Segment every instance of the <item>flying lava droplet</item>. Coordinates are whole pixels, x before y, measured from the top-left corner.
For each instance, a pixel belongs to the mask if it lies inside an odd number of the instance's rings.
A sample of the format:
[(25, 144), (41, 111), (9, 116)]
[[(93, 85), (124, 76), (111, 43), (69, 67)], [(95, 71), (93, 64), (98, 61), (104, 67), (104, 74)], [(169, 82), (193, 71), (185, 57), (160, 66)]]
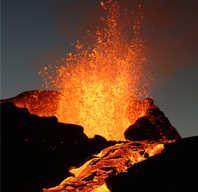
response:
[[(145, 111), (139, 107), (140, 104), (136, 98), (148, 97), (149, 93), (146, 89), (151, 79), (145, 74), (148, 73), (147, 66), (148, 63), (144, 55), (144, 43), (140, 37), (141, 24), (143, 16), (139, 13), (139, 21), (136, 17), (131, 23), (126, 12), (121, 13), (120, 7), (117, 2), (111, 1), (100, 3), (108, 14), (106, 18), (102, 17), (104, 24), (103, 28), (98, 28), (95, 37), (95, 41), (89, 41), (90, 35), (86, 36), (87, 44), (82, 46), (78, 40), (76, 43), (76, 54), (69, 53), (67, 58), (62, 58), (62, 66), (55, 66), (55, 76), (48, 75), (44, 80), (47, 87), (51, 85), (51, 89), (59, 89), (62, 93), (59, 104), (56, 116), (58, 117), (59, 122), (78, 124), (84, 127), (85, 134), (89, 137), (93, 137), (97, 134), (102, 136), (109, 140), (124, 140), (124, 132), (135, 120), (144, 115)], [(43, 73), (45, 73), (49, 68), (45, 67)]]

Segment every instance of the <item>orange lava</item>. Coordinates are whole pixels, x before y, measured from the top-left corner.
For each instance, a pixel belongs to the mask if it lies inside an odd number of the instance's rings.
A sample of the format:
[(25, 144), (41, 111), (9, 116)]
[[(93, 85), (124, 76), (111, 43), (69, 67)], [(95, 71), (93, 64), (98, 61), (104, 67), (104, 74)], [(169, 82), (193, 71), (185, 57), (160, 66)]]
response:
[(103, 149), (100, 153), (90, 160), (88, 161), (80, 167), (69, 171), (74, 174), (74, 176), (68, 177), (57, 186), (52, 188), (47, 189), (43, 189), (44, 192), (56, 192), (63, 191), (67, 192), (71, 191), (71, 192), (75, 191), (88, 192), (109, 192), (110, 190), (106, 187), (106, 183), (105, 179), (112, 175), (116, 175), (122, 172), (127, 172), (128, 168), (135, 164), (145, 160), (150, 157), (160, 153), (164, 148), (164, 144), (170, 143), (175, 141), (173, 140), (162, 140), (160, 141), (147, 141), (131, 142), (133, 141), (127, 142), (123, 142), (107, 148)]
[[(132, 31), (128, 31), (131, 24), (126, 13), (121, 13), (120, 6), (115, 2), (110, 0), (106, 3), (101, 3), (104, 9), (108, 13), (106, 18), (102, 18), (104, 25), (103, 29), (98, 29), (96, 34), (93, 38), (88, 32), (86, 45), (81, 45), (79, 41), (75, 44), (77, 53), (73, 56), (70, 52), (67, 58), (61, 60), (62, 64), (60, 67), (55, 66), (54, 71), (56, 75), (54, 76), (49, 75), (48, 71), (52, 70), (50, 66), (39, 72), (46, 76), (45, 81), (47, 87), (58, 88), (62, 91), (62, 95), (60, 99), (58, 109), (56, 115), (58, 118), (59, 122), (78, 124), (84, 127), (84, 131), (90, 138), (97, 134), (102, 136), (109, 140), (124, 140), (124, 131), (140, 117), (144, 115), (145, 109), (139, 101), (135, 97), (148, 96), (145, 87), (147, 86), (145, 74), (147, 61), (143, 53), (144, 51), (143, 42), (139, 36), (141, 27), (140, 21), (143, 17), (140, 13), (140, 20), (134, 19), (134, 23), (132, 27)], [(94, 42), (89, 39), (96, 39)]]

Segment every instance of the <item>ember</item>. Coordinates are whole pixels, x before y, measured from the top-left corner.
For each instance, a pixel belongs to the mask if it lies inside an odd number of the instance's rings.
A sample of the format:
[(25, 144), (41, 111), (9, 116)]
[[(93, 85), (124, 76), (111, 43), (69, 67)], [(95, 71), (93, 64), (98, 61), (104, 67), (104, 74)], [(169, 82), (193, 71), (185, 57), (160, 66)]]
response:
[[(95, 37), (95, 42), (89, 42), (93, 38), (88, 32), (87, 41), (87, 45), (82, 45), (77, 40), (76, 49), (77, 53), (73, 56), (70, 52), (67, 58), (61, 60), (62, 66), (53, 68), (55, 75), (53, 76), (49, 75), (49, 70), (53, 71), (51, 66), (43, 68), (45, 70), (39, 72), (44, 78), (47, 87), (55, 88), (59, 88), (62, 92), (56, 116), (60, 122), (76, 124), (83, 126), (88, 137), (93, 137), (97, 134), (102, 136), (109, 140), (124, 140), (123, 134), (126, 128), (133, 124), (137, 119), (145, 114), (145, 109), (136, 98), (149, 95), (146, 91), (147, 81), (152, 79), (146, 78), (147, 63), (143, 53), (143, 42), (140, 37), (141, 21), (143, 18), (139, 12), (139, 20), (135, 19), (133, 24), (131, 24), (126, 13), (121, 13), (120, 8), (117, 2), (111, 0), (101, 4), (107, 13), (107, 17), (103, 18), (104, 26), (102, 29), (98, 29)], [(132, 31), (129, 32), (130, 26)]]
[[(112, 184), (115, 178), (124, 172), (128, 172), (132, 167), (163, 151), (165, 145), (181, 138), (165, 116), (154, 104), (153, 100), (147, 98), (141, 102), (138, 98), (145, 97), (149, 94), (146, 90), (147, 83), (146, 78), (147, 63), (143, 53), (143, 43), (140, 37), (140, 21), (136, 19), (132, 30), (129, 35), (126, 30), (130, 24), (126, 12), (121, 13), (119, 5), (112, 0), (101, 4), (108, 13), (108, 17), (102, 19), (104, 23), (104, 28), (98, 30), (95, 36), (96, 42), (89, 43), (89, 33), (87, 46), (76, 43), (77, 52), (74, 56), (70, 53), (66, 59), (61, 59), (64, 65), (46, 68), (38, 73), (45, 77), (46, 87), (59, 88), (60, 92), (46, 91), (32, 91), (23, 93), (16, 97), (0, 102), (3, 103), (10, 102), (19, 107), (28, 108), (29, 113), (26, 109), (20, 109), (9, 103), (2, 105), (3, 123), (2, 145), (4, 150), (3, 163), (11, 162), (3, 171), (7, 182), (12, 181), (15, 189), (16, 179), (27, 182), (34, 181), (41, 182), (44, 192), (56, 191), (109, 192), (111, 186), (115, 188), (116, 184)], [(45, 189), (57, 185), (52, 182), (52, 178), (61, 173), (65, 178), (62, 182), (59, 178), (55, 180), (62, 183), (56, 187)], [(29, 112), (40, 116), (57, 116), (41, 118), (35, 115), (30, 115)], [(49, 70), (53, 71), (55, 76), (49, 75)], [(18, 168), (19, 162), (24, 169)], [(140, 12), (140, 20), (143, 18)], [(12, 175), (18, 175), (11, 179)], [(23, 165), (25, 159), (26, 167)], [(6, 182), (4, 189), (8, 186)], [(79, 126), (69, 124), (78, 124)]]

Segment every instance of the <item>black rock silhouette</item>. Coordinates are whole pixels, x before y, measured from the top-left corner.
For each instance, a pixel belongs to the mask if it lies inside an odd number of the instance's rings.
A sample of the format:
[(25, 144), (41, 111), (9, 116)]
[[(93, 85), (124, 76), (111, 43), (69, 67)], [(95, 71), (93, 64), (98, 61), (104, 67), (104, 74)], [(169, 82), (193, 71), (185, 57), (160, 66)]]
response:
[[(1, 144), (2, 158), (1, 162), (2, 176), (2, 191), (12, 192), (13, 191), (20, 192), (18, 191), (38, 192), (45, 188), (53, 187), (57, 185), (66, 178), (72, 175), (69, 171), (71, 167), (79, 167), (88, 160), (92, 158), (94, 154), (98, 153), (103, 149), (118, 143), (114, 141), (106, 141), (106, 139), (98, 135), (91, 139), (86, 136), (83, 132), (83, 126), (59, 123), (56, 117), (40, 117), (29, 113), (49, 115), (55, 115), (57, 107), (56, 99), (60, 96), (60, 92), (40, 91), (29, 91), (21, 94), (13, 98), (5, 100), (1, 100)], [(142, 102), (136, 99), (137, 105), (129, 107), (129, 111), (138, 108), (147, 110), (146, 114), (140, 118), (131, 126), (125, 132), (125, 138), (132, 141), (170, 139), (179, 139), (180, 137), (176, 130), (165, 116), (153, 103), (153, 99), (146, 99)], [(27, 107), (28, 109), (15, 107), (16, 103), (20, 103), (20, 107)], [(108, 185), (113, 189), (112, 181), (110, 178)], [(118, 185), (122, 181), (118, 179)], [(88, 176), (87, 180), (91, 179)]]
[(146, 140), (150, 140), (169, 139), (167, 140), (175, 139), (179, 139), (181, 138), (177, 131), (171, 124), (168, 119), (161, 110), (152, 103), (154, 103), (152, 99), (147, 99), (143, 101), (143, 105), (145, 103), (149, 103), (147, 111), (145, 115), (139, 119), (125, 131), (124, 135), (127, 140), (135, 141)]
[(2, 169), (1, 171), (2, 175), (2, 191), (42, 191), (42, 188), (47, 187), (51, 187), (59, 184), (62, 180), (71, 175), (69, 172), (69, 168), (73, 166), (77, 167), (84, 163), (87, 160), (91, 158), (93, 154), (98, 153), (104, 148), (105, 148), (116, 143), (117, 142), (107, 142), (106, 139), (96, 135), (93, 139), (89, 139), (83, 132), (83, 127), (76, 125), (58, 123), (56, 117), (40, 117), (30, 114), (27, 109), (17, 107), (10, 103), (1, 103), (1, 147), (2, 157), (1, 161)]
[(193, 192), (197, 191), (198, 187), (197, 180), (198, 182), (198, 155), (197, 151), (198, 141), (198, 136), (193, 137), (180, 139), (175, 142), (171, 143), (165, 145), (165, 149), (159, 154), (151, 157), (146, 160), (136, 164), (131, 167), (124, 173), (120, 173), (116, 176), (111, 176), (108, 178), (106, 180), (107, 185), (111, 192), (118, 192), (122, 191), (127, 192), (143, 192), (147, 191), (158, 192), (168, 192), (166, 191), (183, 192), (187, 191), (189, 192)]

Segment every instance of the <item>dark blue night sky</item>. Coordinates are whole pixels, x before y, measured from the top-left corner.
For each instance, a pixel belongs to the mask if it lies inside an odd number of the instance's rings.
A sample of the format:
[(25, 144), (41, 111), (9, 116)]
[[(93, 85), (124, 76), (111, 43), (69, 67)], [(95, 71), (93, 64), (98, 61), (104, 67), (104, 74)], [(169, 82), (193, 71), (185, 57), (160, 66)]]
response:
[[(17, 0), (1, 0), (1, 99), (9, 98), (29, 90), (42, 89), (42, 82), (39, 78), (38, 73), (44, 66), (53, 65), (56, 61), (66, 56), (68, 52), (73, 52), (74, 48), (70, 45), (78, 39), (82, 40), (87, 30), (94, 30), (99, 25), (100, 15), (102, 11), (100, 4), (100, 0)], [(120, 0), (120, 5), (128, 11), (134, 11), (140, 4), (145, 18), (145, 27), (152, 26), (150, 31), (145, 33), (146, 45), (148, 51), (149, 59), (156, 65), (157, 72), (155, 85), (152, 91), (154, 92), (153, 96), (155, 103), (165, 114), (181, 135), (183, 137), (198, 135), (198, 41), (198, 11), (198, 0), (153, 0), (147, 1), (139, 0)]]

